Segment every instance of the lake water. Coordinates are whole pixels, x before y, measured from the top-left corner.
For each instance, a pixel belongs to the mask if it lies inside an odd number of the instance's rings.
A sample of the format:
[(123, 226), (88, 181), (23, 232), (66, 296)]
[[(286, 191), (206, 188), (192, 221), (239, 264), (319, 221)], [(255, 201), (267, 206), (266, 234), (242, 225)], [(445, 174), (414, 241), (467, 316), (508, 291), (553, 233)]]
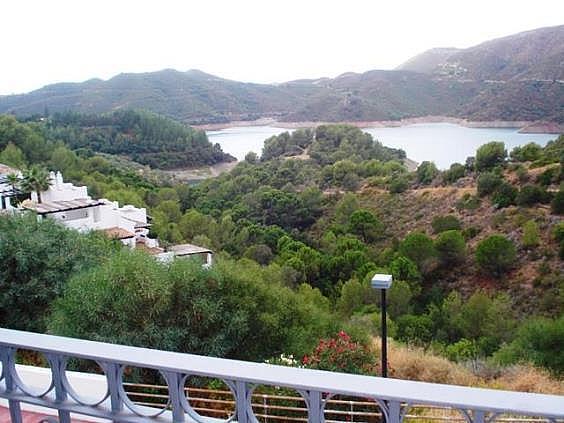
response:
[[(427, 161), (434, 161), (439, 168), (443, 169), (447, 168), (454, 162), (464, 163), (467, 156), (473, 156), (480, 145), (492, 141), (500, 141), (504, 142), (509, 153), (516, 146), (523, 145), (530, 142), (535, 142), (543, 146), (550, 140), (554, 139), (558, 136), (551, 134), (522, 134), (511, 128), (470, 128), (454, 124), (444, 123), (431, 123), (427, 124), (417, 124), (391, 128), (362, 128), (385, 146), (404, 149), (408, 157), (418, 162)], [(224, 151), (234, 156), (241, 161), (249, 151), (253, 151), (260, 155), (264, 140), (269, 137), (289, 130), (270, 126), (260, 126), (258, 127), (239, 127), (207, 132), (209, 138), (212, 143), (219, 143)]]

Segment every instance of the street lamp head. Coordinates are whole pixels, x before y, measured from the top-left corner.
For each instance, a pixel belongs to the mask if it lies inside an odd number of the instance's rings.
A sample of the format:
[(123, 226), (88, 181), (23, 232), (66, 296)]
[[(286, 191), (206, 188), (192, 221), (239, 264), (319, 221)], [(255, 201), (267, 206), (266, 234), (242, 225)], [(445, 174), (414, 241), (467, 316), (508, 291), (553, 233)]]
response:
[(371, 284), (372, 288), (377, 289), (388, 289), (391, 287), (392, 283), (392, 275), (386, 274), (375, 274), (371, 280)]

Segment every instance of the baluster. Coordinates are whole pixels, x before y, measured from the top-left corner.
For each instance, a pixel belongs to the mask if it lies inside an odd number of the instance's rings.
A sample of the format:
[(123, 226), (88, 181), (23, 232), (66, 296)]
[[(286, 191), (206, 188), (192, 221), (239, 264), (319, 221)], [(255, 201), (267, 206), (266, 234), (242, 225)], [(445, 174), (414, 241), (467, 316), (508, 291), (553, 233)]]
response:
[(308, 419), (308, 423), (319, 423), (325, 421), (324, 416), (324, 412), (322, 404), (321, 392), (317, 391), (307, 391)]
[[(111, 410), (112, 414), (117, 415), (123, 411), (123, 399), (119, 393), (123, 389), (122, 384), (123, 380), (122, 365), (115, 363), (99, 362), (105, 373), (110, 394)], [(113, 421), (119, 421), (118, 419)]]
[[(0, 350), (2, 365), (2, 369), (4, 376), (6, 391), (8, 394), (16, 392), (18, 388), (13, 376), (13, 372), (15, 372), (15, 357), (16, 349), (14, 348), (6, 347), (1, 349)], [(22, 416), (20, 402), (15, 400), (10, 399), (8, 402), (10, 415), (12, 423), (22, 423)]]
[(180, 374), (173, 372), (163, 371), (168, 387), (170, 403), (172, 407), (173, 422), (185, 422), (185, 415), (183, 407), (181, 401), (181, 397), (185, 396), (184, 387), (184, 378)]
[(236, 381), (236, 387), (235, 391), (236, 401), (236, 414), (238, 423), (249, 423), (253, 421), (251, 417), (252, 410), (252, 406), (251, 399), (249, 393), (249, 387), (247, 383), (242, 381)]
[[(66, 401), (68, 396), (63, 383), (63, 374), (66, 370), (67, 361), (64, 357), (53, 354), (45, 354), (51, 368), (52, 379), (55, 387), (55, 399), (56, 403), (62, 403)], [(71, 423), (70, 412), (58, 409), (59, 423)]]
[(401, 418), (401, 403), (397, 401), (387, 401), (387, 406), (388, 418), (387, 423), (400, 423), (402, 419)]

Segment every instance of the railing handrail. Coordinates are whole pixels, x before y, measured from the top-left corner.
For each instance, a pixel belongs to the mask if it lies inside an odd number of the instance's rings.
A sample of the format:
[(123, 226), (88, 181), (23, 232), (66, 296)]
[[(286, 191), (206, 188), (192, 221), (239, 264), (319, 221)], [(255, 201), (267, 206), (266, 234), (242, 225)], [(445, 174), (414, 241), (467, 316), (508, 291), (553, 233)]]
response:
[(564, 418), (564, 396), (536, 394), (449, 385), (337, 373), (210, 357), (113, 344), (0, 328), (0, 345), (99, 361), (109, 362), (207, 377), (241, 381), (249, 383), (281, 386), (299, 390), (307, 390), (360, 397), (378, 398), (382, 400), (407, 402), (419, 404), (431, 404), (464, 409), (475, 409), (501, 413), (509, 411), (516, 413), (554, 418)]

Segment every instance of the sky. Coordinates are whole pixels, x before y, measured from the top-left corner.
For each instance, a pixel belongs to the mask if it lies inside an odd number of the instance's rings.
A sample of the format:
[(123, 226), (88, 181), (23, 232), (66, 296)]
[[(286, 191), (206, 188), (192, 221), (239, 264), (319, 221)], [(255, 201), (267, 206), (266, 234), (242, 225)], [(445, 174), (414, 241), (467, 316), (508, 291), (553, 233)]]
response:
[(411, 57), (432, 47), (468, 47), (490, 39), (540, 27), (564, 24), (564, 0), (476, 0), (470, 1), (408, 0), (348, 0), (344, 1), (290, 0), (162, 0), (156, 1), (134, 0), (4, 0), (0, 9), (0, 38), (2, 42), (0, 68), (0, 95), (27, 92), (55, 82), (78, 82), (94, 78), (108, 79), (120, 73), (156, 71), (167, 68), (180, 70), (199, 69), (225, 78), (248, 82), (272, 83), (304, 78), (333, 77), (345, 72), (362, 72), (373, 69), (392, 69)]

